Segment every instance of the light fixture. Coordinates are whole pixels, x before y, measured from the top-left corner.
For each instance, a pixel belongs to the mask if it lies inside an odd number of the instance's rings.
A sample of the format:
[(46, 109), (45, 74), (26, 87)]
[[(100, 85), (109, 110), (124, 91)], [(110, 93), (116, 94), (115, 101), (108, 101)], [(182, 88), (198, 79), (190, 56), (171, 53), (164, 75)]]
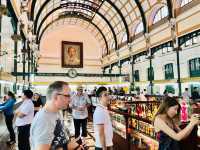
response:
[(26, 13), (24, 12), (22, 12), (18, 19), (19, 21), (19, 25), (20, 29), (23, 29), (25, 25), (24, 21), (26, 20)]
[(38, 51), (38, 44), (37, 44), (34, 42), (32, 42), (31, 45), (32, 47), (30, 48), (34, 51)]
[(27, 40), (30, 42), (35, 42), (36, 40), (36, 34), (35, 36), (32, 32), (28, 32)]
[(32, 31), (33, 27), (33, 21), (28, 21), (28, 32)]
[(119, 54), (120, 56), (118, 49), (116, 52), (117, 57), (119, 57)]
[(3, 56), (8, 54), (8, 52), (6, 51), (0, 51), (0, 56)]
[(17, 34), (13, 34), (12, 36), (11, 34), (11, 39), (16, 42), (17, 41), (22, 39), (21, 35)]
[(21, 13), (24, 12), (28, 12), (28, 0), (22, 0), (21, 3), (21, 8), (20, 9)]
[(1, 4), (0, 7), (0, 16), (5, 15), (7, 15), (8, 10), (7, 9), (6, 5)]

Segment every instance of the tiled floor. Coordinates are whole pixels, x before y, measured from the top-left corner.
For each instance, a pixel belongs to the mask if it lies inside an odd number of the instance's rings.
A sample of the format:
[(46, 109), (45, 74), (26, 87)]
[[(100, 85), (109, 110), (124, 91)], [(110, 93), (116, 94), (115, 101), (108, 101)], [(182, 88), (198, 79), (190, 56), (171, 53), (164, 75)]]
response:
[[(88, 135), (86, 139), (86, 143), (89, 148), (89, 150), (94, 150), (94, 144), (95, 146), (94, 139), (94, 135), (93, 126), (92, 122), (88, 122), (88, 123), (87, 127)], [(72, 137), (74, 136), (74, 131), (75, 133), (74, 129), (74, 126), (72, 117), (69, 113), (65, 119), (65, 125), (69, 130)]]
[(5, 124), (4, 121), (1, 121), (0, 124), (0, 150), (15, 150), (15, 145), (13, 145), (10, 147), (7, 146), (6, 141), (10, 138), (8, 136), (8, 132)]
[[(9, 148), (6, 144), (6, 141), (9, 139), (8, 134), (8, 132), (5, 124), (4, 121), (1, 121), (0, 124), (0, 150), (18, 150), (17, 145), (18, 144), (13, 145), (10, 147)], [(89, 148), (89, 150), (94, 150), (94, 146), (93, 127), (92, 122), (88, 122), (88, 135), (86, 139), (86, 143)], [(72, 117), (69, 113), (64, 119), (65, 126), (68, 128), (73, 139), (74, 133), (74, 126)]]

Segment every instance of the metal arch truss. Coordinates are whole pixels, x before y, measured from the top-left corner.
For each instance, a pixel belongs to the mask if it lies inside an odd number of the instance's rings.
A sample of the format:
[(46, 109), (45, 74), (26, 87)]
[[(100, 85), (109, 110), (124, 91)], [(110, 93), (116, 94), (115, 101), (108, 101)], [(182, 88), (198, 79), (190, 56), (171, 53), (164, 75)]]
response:
[[(112, 26), (108, 20), (101, 13), (97, 11), (98, 8), (95, 8), (89, 5), (84, 4), (80, 3), (65, 3), (67, 4), (62, 4), (62, 5), (57, 7), (52, 10), (43, 18), (38, 27), (38, 31), (37, 28), (37, 22), (34, 22), (34, 33), (37, 35), (39, 35), (41, 28), (46, 19), (57, 10), (64, 8), (70, 8), (71, 5), (73, 5), (73, 9), (75, 4), (78, 5), (78, 8), (82, 8), (80, 9), (88, 11), (92, 12), (95, 12), (96, 10), (96, 15), (97, 14), (106, 22), (110, 29), (113, 35), (113, 36), (115, 43), (115, 47), (116, 51), (118, 47), (117, 37), (115, 32)], [(72, 11), (70, 12), (74, 15), (71, 15), (71, 17), (75, 17), (75, 16), (80, 14), (76, 13), (72, 13), (74, 12), (78, 12), (76, 11)], [(92, 22), (92, 16), (87, 15), (87, 18), (91, 20), (89, 21)], [(63, 13), (65, 12), (64, 10)]]
[(142, 32), (146, 33), (147, 31), (147, 27), (148, 29), (147, 24), (147, 23), (144, 11), (142, 7), (140, 2), (138, 1), (140, 0), (134, 0), (140, 12), (141, 18), (142, 18), (143, 26), (144, 31)]
[(122, 13), (116, 5), (110, 0), (103, 0), (109, 3), (117, 12), (120, 16), (125, 27), (126, 32), (127, 36), (127, 43), (131, 42), (130, 41), (130, 36), (127, 22), (126, 22), (125, 18)]
[(51, 22), (45, 26), (40, 35), (38, 33), (37, 37), (39, 37), (38, 39), (38, 43), (40, 46), (40, 42), (42, 38), (42, 37), (45, 32), (51, 25), (57, 21), (61, 20), (62, 19), (68, 18), (73, 16), (75, 18), (81, 19), (90, 23), (99, 31), (103, 38), (106, 45), (107, 53), (108, 54), (109, 52), (108, 43), (105, 36), (101, 30), (95, 23), (91, 22), (91, 20), (87, 18), (85, 14), (80, 12), (73, 12), (75, 13), (79, 13), (79, 15), (74, 15), (69, 11), (70, 12), (66, 12), (62, 17), (59, 17)]
[(167, 2), (168, 9), (169, 17), (168, 15), (169, 19), (173, 17), (175, 15), (173, 14), (172, 1), (170, 0), (166, 0)]
[[(115, 3), (110, 0), (98, 0), (98, 4), (95, 2), (90, 1), (92, 0), (85, 0), (86, 2), (93, 3), (93, 4), (98, 6), (100, 7), (96, 10), (98, 11), (98, 10), (104, 2), (106, 2), (110, 4), (117, 12), (118, 14), (121, 18), (123, 23), (126, 30), (127, 37), (127, 41), (128, 43), (130, 39), (129, 36), (129, 32), (127, 23), (124, 16), (123, 15), (121, 11), (116, 5)], [(140, 0), (134, 0), (138, 8), (139, 9), (143, 24), (144, 29), (144, 33), (148, 32), (147, 20), (146, 19), (144, 10), (142, 6), (141, 7), (141, 3)], [(174, 16), (173, 11), (172, 4), (171, 0), (166, 0), (166, 1), (168, 8), (169, 15), (169, 19), (173, 17)], [(44, 2), (39, 9), (38, 13), (37, 13), (35, 21), (37, 22), (38, 19), (42, 11), (45, 7), (51, 0), (45, 0)], [(34, 18), (34, 10), (36, 3), (37, 0), (32, 0), (31, 8), (30, 19), (33, 20)], [(64, 2), (67, 0), (60, 0)]]
[[(143, 24), (144, 32), (145, 33), (150, 32), (148, 31), (147, 20), (146, 19), (144, 10), (142, 6), (141, 5), (140, 1), (138, 0), (134, 0), (140, 12)], [(166, 0), (167, 5), (169, 14), (168, 18), (169, 16), (169, 19), (173, 17), (172, 3), (171, 0)]]
[[(52, 1), (50, 0), (46, 0), (39, 9), (36, 15), (36, 17), (34, 21), (35, 22), (34, 27), (34, 31), (35, 33), (36, 29), (38, 21), (39, 18), (43, 10), (48, 3)], [(92, 5), (94, 6), (89, 8), (91, 9), (97, 9), (98, 7), (99, 6), (95, 3), (88, 0), (84, 0), (91, 3), (91, 5)], [(70, 6), (71, 5), (75, 7), (77, 6), (75, 5), (79, 2), (69, 2), (71, 3), (67, 2), (69, 3), (62, 3), (61, 6), (65, 5), (69, 5)], [(34, 12), (35, 11), (31, 12), (31, 16), (35, 17), (34, 16)], [(60, 0), (64, 2), (66, 1), (64, 0)], [(80, 3), (78, 4), (82, 4), (84, 3)], [(36, 23), (36, 26), (35, 25)]]
[[(121, 18), (125, 28), (127, 36), (127, 42), (129, 43), (130, 38), (128, 26), (126, 21), (122, 13), (114, 3), (110, 0), (98, 0), (100, 3), (100, 5), (89, 0), (85, 0), (85, 1), (90, 3), (94, 5), (92, 6), (97, 6), (97, 8), (96, 13), (97, 13), (100, 7), (101, 7), (104, 2), (107, 2), (114, 8)], [(37, 23), (40, 15), (45, 6), (50, 2), (50, 0), (46, 0), (42, 5), (39, 10), (36, 16), (36, 17), (35, 21), (37, 25)], [(37, 0), (34, 0), (32, 1), (31, 10), (34, 10), (35, 5), (36, 1)], [(31, 11), (31, 17), (30, 17), (33, 21), (34, 17), (34, 11)], [(118, 45), (116, 43), (115, 48), (116, 50), (118, 46)], [(64, 2), (66, 0), (60, 0)], [(76, 3), (78, 2), (73, 2)], [(70, 3), (72, 3), (71, 1)], [(35, 24), (34, 27), (35, 28)], [(33, 29), (35, 30), (37, 29)]]
[(31, 9), (30, 20), (32, 20), (33, 22), (34, 16), (34, 10), (36, 2), (36, 0), (33, 0), (31, 4)]

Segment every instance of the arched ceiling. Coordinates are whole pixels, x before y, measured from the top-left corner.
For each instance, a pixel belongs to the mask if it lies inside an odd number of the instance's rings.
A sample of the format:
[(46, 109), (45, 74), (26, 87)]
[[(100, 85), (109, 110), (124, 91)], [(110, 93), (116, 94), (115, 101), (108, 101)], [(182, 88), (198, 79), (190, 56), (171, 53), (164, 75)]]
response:
[(108, 53), (108, 44), (106, 40), (106, 38), (104, 34), (99, 28), (97, 25), (92, 22), (91, 22), (85, 18), (83, 17), (85, 16), (80, 17), (76, 17), (70, 18), (71, 17), (66, 15), (65, 17), (59, 18), (55, 20), (47, 25), (45, 27), (42, 31), (38, 40), (41, 41), (41, 39), (46, 32), (51, 32), (53, 28), (58, 26), (65, 25), (77, 25), (89, 31), (96, 39), (103, 48), (102, 50), (102, 54), (105, 55)]
[(34, 21), (34, 34), (37, 34), (37, 42), (39, 43), (43, 34), (48, 26), (51, 26), (52, 22), (54, 22), (63, 18), (77, 18), (85, 20), (98, 30), (98, 33), (94, 36), (98, 37), (102, 37), (100, 40), (104, 42), (104, 46), (102, 46), (102, 49), (107, 49), (106, 52), (109, 53), (109, 50), (117, 50), (120, 44), (126, 41), (128, 44), (133, 34), (134, 28), (136, 28), (138, 23), (141, 22), (143, 23), (144, 33), (148, 32), (148, 20), (152, 17), (154, 17), (152, 12), (156, 12), (160, 8), (159, 6), (164, 5), (168, 7), (169, 18), (173, 17), (172, 4), (172, 0), (32, 0), (30, 10), (30, 19)]

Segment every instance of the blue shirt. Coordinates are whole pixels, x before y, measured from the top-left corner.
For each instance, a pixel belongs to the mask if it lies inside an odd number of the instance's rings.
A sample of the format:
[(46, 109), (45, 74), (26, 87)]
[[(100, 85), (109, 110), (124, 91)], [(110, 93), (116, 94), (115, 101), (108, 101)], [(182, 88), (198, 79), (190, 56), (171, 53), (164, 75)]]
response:
[(15, 99), (10, 98), (5, 102), (6, 103), (0, 104), (0, 110), (3, 110), (4, 111), (4, 115), (9, 116), (7, 115), (12, 115), (13, 113), (13, 108), (16, 101)]

